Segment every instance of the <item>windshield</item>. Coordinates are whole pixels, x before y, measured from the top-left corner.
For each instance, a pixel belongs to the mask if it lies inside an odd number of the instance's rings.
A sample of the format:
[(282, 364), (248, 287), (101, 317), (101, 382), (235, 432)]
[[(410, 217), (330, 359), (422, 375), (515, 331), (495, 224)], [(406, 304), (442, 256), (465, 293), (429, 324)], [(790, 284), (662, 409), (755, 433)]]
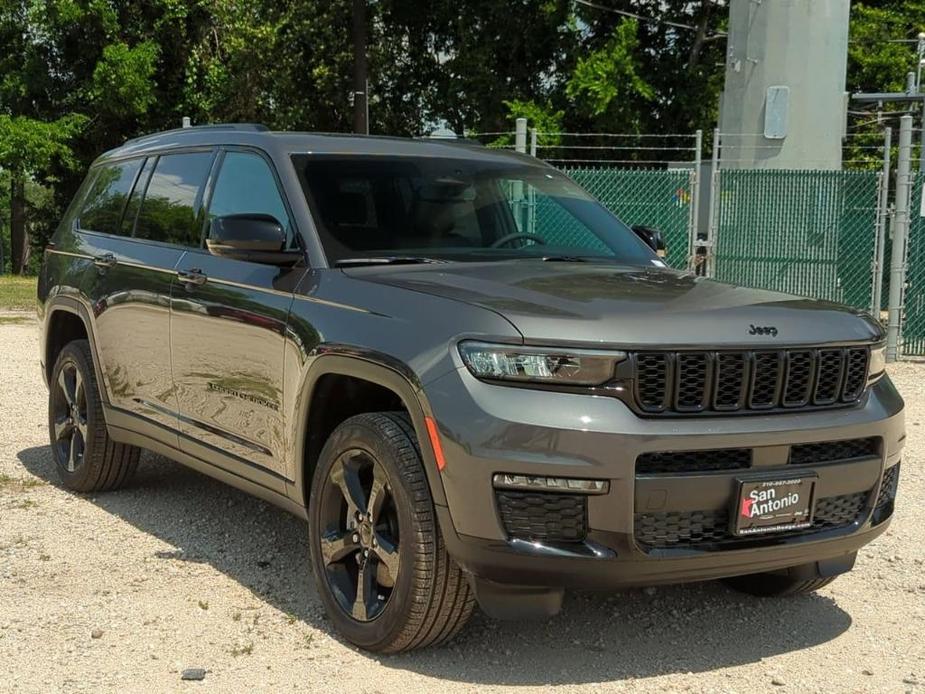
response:
[(418, 157), (295, 155), (293, 159), (304, 187), (330, 264), (362, 258), (420, 258), (457, 261), (477, 261), (533, 258), (608, 259), (627, 264), (651, 264), (657, 257), (631, 230), (568, 178), (553, 170), (507, 162)]

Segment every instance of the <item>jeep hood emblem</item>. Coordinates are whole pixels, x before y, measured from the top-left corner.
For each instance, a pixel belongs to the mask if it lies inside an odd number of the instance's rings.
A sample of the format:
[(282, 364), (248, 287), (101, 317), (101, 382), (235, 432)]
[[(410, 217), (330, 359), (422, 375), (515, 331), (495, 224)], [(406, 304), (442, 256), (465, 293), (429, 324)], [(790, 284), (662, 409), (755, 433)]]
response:
[(778, 334), (778, 330), (776, 326), (757, 326), (752, 323), (749, 327), (749, 335), (768, 335), (776, 338)]

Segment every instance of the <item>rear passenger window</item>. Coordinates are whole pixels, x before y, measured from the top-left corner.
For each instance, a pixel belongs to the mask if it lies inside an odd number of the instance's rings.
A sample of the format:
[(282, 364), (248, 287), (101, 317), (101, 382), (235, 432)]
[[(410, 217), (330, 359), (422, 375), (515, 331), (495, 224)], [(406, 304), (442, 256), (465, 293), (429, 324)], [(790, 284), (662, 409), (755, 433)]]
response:
[(142, 159), (134, 159), (106, 165), (100, 168), (83, 204), (78, 220), (78, 225), (81, 229), (113, 234), (121, 233), (120, 224), (125, 204), (142, 164)]
[(136, 224), (135, 237), (145, 239), (186, 246), (200, 246), (201, 226), (199, 214), (200, 194), (209, 171), (213, 155), (209, 151), (166, 155), (159, 157), (147, 187)]
[(209, 220), (221, 216), (240, 214), (265, 214), (274, 217), (286, 231), (288, 248), (293, 246), (293, 235), (292, 226), (281, 194), (269, 165), (262, 157), (256, 154), (233, 151), (226, 153), (217, 178), (209, 207)]

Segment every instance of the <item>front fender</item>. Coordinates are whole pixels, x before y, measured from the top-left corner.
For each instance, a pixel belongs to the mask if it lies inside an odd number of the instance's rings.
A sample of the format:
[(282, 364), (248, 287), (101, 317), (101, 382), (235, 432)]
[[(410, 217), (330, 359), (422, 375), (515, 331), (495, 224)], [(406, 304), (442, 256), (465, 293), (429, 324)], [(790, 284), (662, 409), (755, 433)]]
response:
[(426, 474), (434, 503), (442, 506), (446, 506), (446, 499), (434, 452), (429, 439), (424, 418), (433, 414), (417, 376), (403, 364), (388, 356), (374, 351), (343, 345), (324, 345), (317, 348), (316, 355), (302, 376), (294, 411), (295, 432), (293, 437), (294, 478), (288, 491), (291, 499), (303, 506), (307, 506), (308, 483), (313, 470), (306, 469), (304, 454), (306, 450), (309, 408), (317, 384), (321, 377), (332, 374), (349, 376), (369, 381), (392, 391), (399, 397), (409, 414), (417, 437)]

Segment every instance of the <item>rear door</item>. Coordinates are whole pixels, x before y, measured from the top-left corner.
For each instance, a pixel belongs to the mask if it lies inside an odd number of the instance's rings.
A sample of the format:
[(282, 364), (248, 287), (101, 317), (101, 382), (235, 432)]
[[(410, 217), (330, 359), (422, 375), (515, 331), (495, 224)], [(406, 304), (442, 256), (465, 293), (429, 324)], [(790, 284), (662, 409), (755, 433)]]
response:
[(101, 369), (101, 379), (113, 410), (110, 424), (135, 428), (176, 447), (176, 405), (169, 368), (169, 346), (164, 338), (169, 325), (169, 297), (176, 266), (184, 251), (183, 247), (153, 244), (132, 238), (136, 215), (151, 173), (156, 164), (157, 157), (144, 157), (104, 163), (100, 166), (75, 222), (79, 249), (91, 257), (86, 285), (94, 320), (94, 333)]
[[(286, 438), (283, 413), (283, 363), (288, 315), (293, 299), (293, 289), (305, 271), (305, 267), (285, 268), (213, 256), (203, 247), (186, 253), (178, 269), (179, 279), (173, 294), (170, 336), (173, 372), (180, 412), (181, 448), (198, 457), (210, 458), (210, 451), (217, 450), (232, 457), (227, 463), (256, 467), (279, 480), (286, 476)], [(220, 154), (217, 174), (213, 176), (205, 229), (208, 234), (208, 219), (231, 214), (266, 214), (275, 217), (286, 230), (290, 245), (298, 244), (291, 214), (270, 159), (257, 150), (228, 148)]]

